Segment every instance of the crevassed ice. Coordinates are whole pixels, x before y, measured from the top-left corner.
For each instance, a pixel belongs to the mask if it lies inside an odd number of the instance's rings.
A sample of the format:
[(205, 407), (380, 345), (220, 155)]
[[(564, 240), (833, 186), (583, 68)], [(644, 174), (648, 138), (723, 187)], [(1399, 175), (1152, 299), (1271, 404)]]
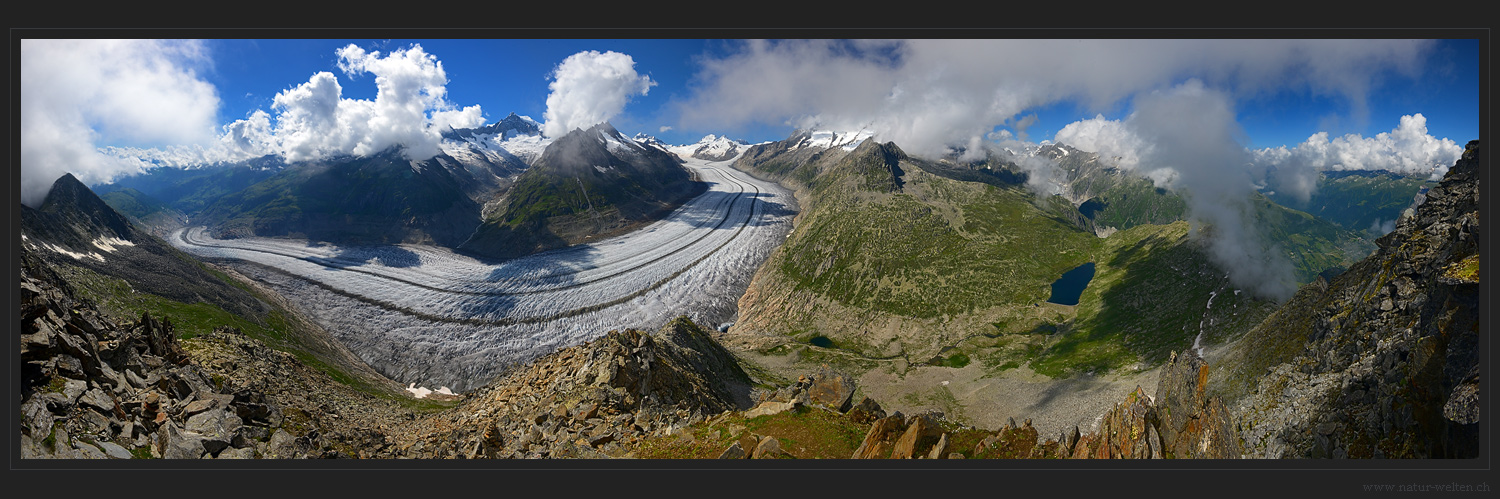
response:
[(461, 391), (488, 381), (507, 363), (523, 361), (627, 327), (653, 329), (684, 313), (706, 325), (733, 320), (736, 303), (754, 272), (789, 230), (793, 203), (787, 191), (717, 163), (689, 159), (688, 164), (711, 188), (662, 220), (630, 234), (504, 262), (484, 261), (437, 247), (416, 245), (340, 246), (290, 239), (252, 238), (225, 240), (210, 238), (202, 227), (174, 231), (171, 243), (197, 256), (229, 259), (256, 264), (236, 266), (242, 273), (264, 282), (294, 302), (370, 364), (397, 381), (425, 386), (448, 386)]

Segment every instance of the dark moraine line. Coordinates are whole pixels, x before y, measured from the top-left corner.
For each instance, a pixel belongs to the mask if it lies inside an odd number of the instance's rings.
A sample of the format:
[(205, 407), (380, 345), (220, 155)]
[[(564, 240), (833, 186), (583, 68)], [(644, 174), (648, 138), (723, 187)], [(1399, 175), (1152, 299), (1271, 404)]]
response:
[[(518, 324), (530, 324), (541, 323), (579, 315), (604, 309), (627, 302), (664, 285), (718, 252), (730, 243), (736, 240), (754, 218), (759, 200), (759, 189), (751, 184), (758, 194), (751, 199), (752, 204), (744, 220), (740, 222), (734, 234), (708, 253), (664, 278), (638, 290), (616, 299), (547, 316), (514, 318), (509, 317), (496, 320), (474, 319), (457, 319), (420, 312), (372, 298), (346, 291), (316, 280), (294, 274), (272, 266), (235, 259), (224, 259), (249, 264), (303, 281), (333, 293), (384, 309), (434, 322), (474, 325), (508, 326)], [(441, 292), (450, 291), (413, 284), (417, 286)], [(552, 291), (574, 287), (574, 286), (546, 290)], [(727, 218), (715, 226), (715, 230), (727, 220)], [(300, 258), (278, 253), (271, 253), (294, 258)], [(492, 294), (489, 296), (501, 296), (507, 294)]]
[[(328, 259), (300, 256), (272, 250), (206, 244), (188, 239), (187, 230), (178, 231), (178, 239), (184, 243), (195, 246), (221, 248), (270, 254), (304, 261), (332, 269), (359, 273), (416, 287), (442, 293), (473, 296), (517, 296), (565, 290), (608, 280), (657, 262), (692, 247), (729, 221), (727, 216), (719, 220), (711, 230), (706, 231), (691, 242), (665, 254), (631, 267), (587, 281), (577, 281), (568, 285), (525, 291), (502, 292), (496, 291), (487, 292), (458, 290), (436, 287), (371, 271), (335, 265)], [(754, 185), (742, 182), (726, 174), (726, 179), (740, 187), (740, 192), (728, 196), (713, 209), (716, 213), (719, 207), (730, 204), (725, 210), (726, 216), (733, 208), (733, 203), (742, 199), (747, 185), (755, 190), (745, 221), (741, 223), (735, 235), (709, 253), (711, 255), (735, 238), (752, 219), (759, 201), (760, 189)], [(546, 278), (554, 278), (579, 273), (586, 268), (552, 274)], [(673, 277), (702, 261), (701, 258), (676, 273)], [(645, 290), (654, 289), (659, 283)], [(719, 171), (717, 168), (704, 168)], [(392, 306), (383, 308), (396, 309)]]

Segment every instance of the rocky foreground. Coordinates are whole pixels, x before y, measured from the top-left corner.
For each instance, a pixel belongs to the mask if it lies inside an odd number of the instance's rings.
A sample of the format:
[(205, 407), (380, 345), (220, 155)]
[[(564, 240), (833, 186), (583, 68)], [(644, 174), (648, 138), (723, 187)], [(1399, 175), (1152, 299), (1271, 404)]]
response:
[[(1043, 441), (1029, 422), (992, 431), (957, 425), (936, 414), (888, 414), (872, 399), (852, 403), (856, 388), (851, 377), (825, 369), (773, 390), (757, 386), (707, 329), (681, 317), (657, 332), (613, 331), (600, 339), (546, 356), (453, 403), (415, 401), (343, 384), (297, 358), (226, 327), (190, 340), (176, 340), (171, 324), (145, 315), (130, 324), (114, 324), (43, 268), (23, 266), (21, 285), (22, 458), (209, 459), (264, 458), (571, 458), (692, 457), (749, 458), (1095, 458), (1238, 457), (1238, 438), (1220, 403), (1203, 395), (1207, 368), (1198, 357), (1178, 357), (1168, 366), (1153, 399), (1139, 389), (1102, 418), (1097, 431), (1085, 434), (1077, 429)], [(833, 428), (835, 438), (808, 428)]]
[(20, 286), (21, 294), (22, 422), (21, 449), (23, 458), (197, 458), (207, 456), (255, 457), (258, 445), (271, 436), (270, 426), (282, 417), (259, 393), (227, 391), (191, 362), (167, 324), (144, 315), (133, 324), (119, 325), (104, 319), (90, 304), (80, 303), (66, 292), (23, 271)]

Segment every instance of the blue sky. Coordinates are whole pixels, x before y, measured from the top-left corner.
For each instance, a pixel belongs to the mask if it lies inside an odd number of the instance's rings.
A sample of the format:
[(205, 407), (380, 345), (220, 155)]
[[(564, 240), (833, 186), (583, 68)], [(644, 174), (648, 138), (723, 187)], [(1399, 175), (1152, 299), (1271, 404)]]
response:
[[(208, 46), (225, 57), (216, 57), (213, 71), (203, 76), (220, 88), (224, 104), (221, 117), (226, 122), (242, 118), (256, 109), (270, 110), (272, 96), (288, 87), (305, 82), (316, 71), (331, 71), (340, 77), (346, 98), (375, 99), (376, 87), (370, 75), (350, 79), (338, 71), (335, 50), (350, 44), (382, 52), (418, 45), (441, 61), (448, 78), (448, 100), (459, 105), (481, 105), (490, 124), (513, 112), (542, 121), (545, 110), (550, 73), (567, 57), (582, 51), (616, 51), (633, 57), (636, 71), (658, 83), (644, 96), (635, 96), (622, 114), (611, 122), (626, 133), (646, 132), (673, 143), (692, 143), (707, 133), (659, 132), (659, 127), (672, 124), (661, 110), (671, 99), (683, 97), (694, 71), (696, 58), (722, 51), (729, 41), (699, 40), (447, 40), (421, 39), (399, 40), (338, 40), (214, 40)], [(778, 140), (787, 136), (787, 130), (763, 130), (757, 140)]]
[[(613, 123), (625, 133), (647, 132), (671, 143), (691, 143), (707, 133), (725, 133), (754, 142), (785, 138), (792, 126), (749, 126), (739, 130), (689, 129), (678, 124), (667, 103), (687, 98), (701, 57), (721, 57), (738, 45), (733, 40), (370, 40), (342, 39), (334, 40), (210, 40), (213, 67), (201, 75), (218, 88), (222, 102), (220, 117), (226, 123), (257, 109), (270, 110), (274, 94), (304, 81), (316, 71), (331, 71), (340, 77), (346, 98), (374, 99), (373, 76), (349, 77), (338, 72), (335, 50), (349, 44), (384, 52), (417, 44), (441, 61), (448, 77), (448, 100), (459, 105), (480, 104), (489, 123), (514, 112), (541, 120), (545, 111), (549, 73), (568, 56), (586, 50), (622, 52), (634, 58), (637, 71), (658, 83), (644, 96), (636, 96)], [(1322, 130), (1334, 135), (1353, 133), (1371, 136), (1392, 129), (1402, 115), (1423, 113), (1431, 135), (1463, 143), (1478, 136), (1478, 40), (1443, 40), (1424, 58), (1422, 71), (1413, 76), (1390, 70), (1380, 72), (1368, 98), (1369, 114), (1363, 120), (1350, 116), (1352, 105), (1345, 96), (1320, 94), (1304, 89), (1286, 89), (1241, 100), (1238, 119), (1254, 148), (1293, 145)], [(1101, 113), (1109, 119), (1122, 119), (1130, 113), (1129, 99), (1099, 109), (1067, 100), (1026, 111), (1039, 119), (1029, 131), (1031, 140), (1049, 139), (1063, 125)], [(674, 126), (673, 130), (661, 133), (660, 126)]]
[[(1418, 171), (1446, 161), (1469, 140), (1478, 138), (1479, 57), (1477, 40), (741, 40), (224, 39), (218, 40), (22, 40), (22, 183), (35, 191), (70, 169), (92, 184), (140, 169), (129, 157), (231, 158), (275, 152), (303, 157), (376, 148), (431, 139), (435, 125), (492, 123), (513, 112), (544, 121), (552, 110), (559, 130), (589, 125), (581, 121), (606, 118), (625, 134), (646, 133), (673, 144), (689, 144), (710, 133), (757, 142), (784, 139), (797, 127), (874, 130), (879, 141), (894, 141), (909, 153), (930, 157), (954, 150), (979, 151), (1007, 141), (1037, 142), (1064, 137), (1096, 153), (1140, 146), (1141, 121), (1131, 121), (1138, 100), (1195, 87), (1228, 104), (1227, 130), (1246, 149), (1289, 147), (1275, 161), (1297, 161), (1311, 169), (1391, 167)], [(407, 77), (406, 84), (445, 91), (441, 99), (397, 93), (377, 104), (376, 73)], [(333, 95), (352, 105), (335, 119), (321, 115)], [(1294, 150), (1319, 131), (1328, 144)], [(1383, 132), (1422, 140), (1375, 140)], [(340, 144), (323, 143), (333, 131), (347, 135)], [(396, 54), (419, 54), (426, 58), (397, 61)], [(241, 146), (227, 150), (231, 128)], [(292, 107), (272, 105), (283, 92)], [(442, 65), (442, 78), (434, 78), (433, 61)]]

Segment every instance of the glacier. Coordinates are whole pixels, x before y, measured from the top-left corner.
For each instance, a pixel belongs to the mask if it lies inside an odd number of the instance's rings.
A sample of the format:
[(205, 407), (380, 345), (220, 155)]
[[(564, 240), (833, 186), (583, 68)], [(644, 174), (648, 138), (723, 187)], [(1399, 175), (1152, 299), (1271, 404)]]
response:
[(512, 366), (624, 327), (653, 330), (682, 314), (706, 325), (735, 321), (735, 306), (757, 268), (788, 235), (796, 207), (792, 195), (781, 187), (728, 167), (733, 159), (717, 162), (686, 158), (685, 166), (711, 187), (663, 219), (628, 234), (501, 262), (479, 259), (431, 245), (340, 245), (286, 238), (215, 239), (202, 227), (181, 228), (170, 235), (171, 244), (196, 256), (226, 262), (237, 271), (279, 292), (371, 366), (404, 385), (445, 386), (462, 392), (483, 385)]

